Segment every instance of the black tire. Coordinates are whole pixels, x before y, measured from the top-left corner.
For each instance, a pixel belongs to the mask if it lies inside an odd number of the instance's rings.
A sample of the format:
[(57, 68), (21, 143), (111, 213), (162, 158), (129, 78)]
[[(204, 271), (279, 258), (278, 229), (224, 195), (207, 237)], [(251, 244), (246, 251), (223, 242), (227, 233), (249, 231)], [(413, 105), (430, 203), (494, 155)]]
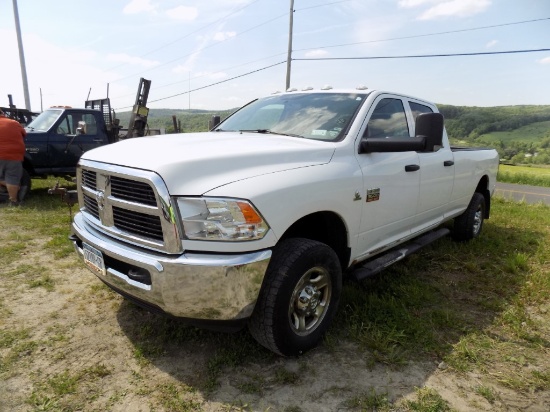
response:
[(475, 192), (466, 210), (459, 216), (455, 218), (454, 225), (453, 238), (458, 241), (467, 241), (478, 237), (481, 232), (483, 226), (486, 210), (485, 198), (481, 193)]
[(27, 170), (23, 169), (23, 173), (20, 182), (20, 187), (18, 195), (18, 201), (21, 202), (24, 200), (31, 190), (32, 182), (31, 178)]
[(327, 245), (313, 240), (298, 238), (292, 238), (282, 242), (274, 249), (255, 308), (248, 325), (251, 335), (263, 346), (278, 354), (285, 356), (295, 356), (315, 347), (329, 326), (336, 312), (342, 288), (342, 271), (336, 253)]

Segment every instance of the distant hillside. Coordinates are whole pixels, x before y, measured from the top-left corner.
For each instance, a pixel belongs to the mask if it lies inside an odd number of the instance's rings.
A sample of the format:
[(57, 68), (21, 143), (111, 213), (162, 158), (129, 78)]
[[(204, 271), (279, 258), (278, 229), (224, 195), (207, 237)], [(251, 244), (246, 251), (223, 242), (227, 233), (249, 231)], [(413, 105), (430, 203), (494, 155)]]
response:
[(445, 118), (445, 123), (448, 134), (453, 143), (472, 146), (489, 146), (497, 149), (502, 159), (515, 163), (550, 164), (550, 106), (544, 105), (538, 105), (483, 107), (471, 107), (444, 105), (437, 105)]
[(461, 138), (476, 139), (485, 134), (493, 132), (508, 132), (530, 124), (539, 122), (550, 121), (550, 106), (511, 106), (489, 107), (471, 107), (444, 105), (438, 105), (441, 112), (445, 117), (447, 132), (455, 138), (463, 139)]
[[(526, 106), (469, 107), (440, 104), (438, 106), (445, 119), (446, 128), (452, 143), (469, 146), (487, 146), (496, 148), (499, 152), (501, 158), (514, 163), (550, 164), (550, 106), (537, 105)], [(191, 132), (202, 132), (208, 130), (209, 121), (213, 115), (219, 115), (223, 119), (237, 109), (218, 111), (169, 109), (151, 109), (149, 113), (148, 124), (150, 128), (164, 128), (167, 134), (174, 131), (172, 116), (175, 115), (184, 133)], [(130, 119), (130, 112), (116, 113), (123, 127), (127, 127)]]

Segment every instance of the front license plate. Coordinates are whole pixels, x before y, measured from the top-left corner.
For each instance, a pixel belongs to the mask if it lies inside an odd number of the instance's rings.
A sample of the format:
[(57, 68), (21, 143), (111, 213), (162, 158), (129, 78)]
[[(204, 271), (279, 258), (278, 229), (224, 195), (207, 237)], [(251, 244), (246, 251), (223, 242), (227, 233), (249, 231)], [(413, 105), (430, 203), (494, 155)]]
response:
[(83, 248), (84, 262), (94, 273), (104, 275), (106, 274), (105, 267), (102, 252), (91, 246), (83, 242)]

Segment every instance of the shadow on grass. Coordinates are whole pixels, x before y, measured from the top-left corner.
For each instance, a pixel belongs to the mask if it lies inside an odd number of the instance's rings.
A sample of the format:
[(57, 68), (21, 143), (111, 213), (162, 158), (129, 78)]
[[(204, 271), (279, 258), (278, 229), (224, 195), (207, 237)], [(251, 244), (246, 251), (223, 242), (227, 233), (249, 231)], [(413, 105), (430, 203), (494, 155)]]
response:
[[(354, 394), (371, 389), (387, 393), (391, 399), (398, 399), (424, 385), (426, 379), (433, 374), (466, 334), (483, 333), (514, 299), (525, 282), (531, 258), (544, 238), (544, 234), (535, 230), (486, 224), (483, 235), (470, 243), (457, 243), (449, 239), (442, 239), (374, 277), (358, 284), (351, 281), (345, 282), (339, 311), (327, 336), (320, 346), (298, 358), (280, 358), (258, 345), (245, 330), (234, 334), (220, 333), (193, 328), (179, 321), (147, 312), (125, 301), (117, 313), (119, 324), (134, 346), (134, 355), (139, 362), (150, 363), (179, 380), (181, 384), (195, 387), (212, 400), (231, 404), (240, 398), (251, 402), (277, 402), (290, 391), (311, 392), (319, 380), (319, 387), (339, 389), (329, 396), (341, 397), (340, 405)], [(297, 380), (278, 382), (277, 377), (281, 370), (298, 374)], [(324, 405), (325, 399), (313, 401), (312, 407)], [(300, 405), (303, 399), (297, 398), (292, 405)], [(301, 377), (304, 369), (309, 378)]]

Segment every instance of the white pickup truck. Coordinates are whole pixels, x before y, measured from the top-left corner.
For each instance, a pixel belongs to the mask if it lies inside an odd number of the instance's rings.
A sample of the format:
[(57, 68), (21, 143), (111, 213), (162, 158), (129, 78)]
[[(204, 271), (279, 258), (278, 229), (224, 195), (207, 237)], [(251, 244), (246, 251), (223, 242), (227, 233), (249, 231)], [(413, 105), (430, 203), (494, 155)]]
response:
[(281, 355), (297, 355), (315, 346), (334, 317), (340, 298), (342, 281), (346, 276), (360, 280), (377, 272), (426, 244), (450, 232), (444, 222), (454, 219), (453, 237), (467, 241), (479, 235), (485, 218), (489, 217), (491, 196), (495, 187), (498, 159), (496, 150), (451, 148), (439, 112), (434, 104), (404, 95), (367, 89), (333, 90), (329, 88), (275, 94), (249, 103), (207, 133), (183, 134), (127, 140), (83, 153), (77, 171), (80, 212), (74, 218), (71, 239), (84, 262), (104, 283), (125, 297), (153, 311), (168, 314), (205, 327), (232, 329), (247, 326), (258, 343)]

